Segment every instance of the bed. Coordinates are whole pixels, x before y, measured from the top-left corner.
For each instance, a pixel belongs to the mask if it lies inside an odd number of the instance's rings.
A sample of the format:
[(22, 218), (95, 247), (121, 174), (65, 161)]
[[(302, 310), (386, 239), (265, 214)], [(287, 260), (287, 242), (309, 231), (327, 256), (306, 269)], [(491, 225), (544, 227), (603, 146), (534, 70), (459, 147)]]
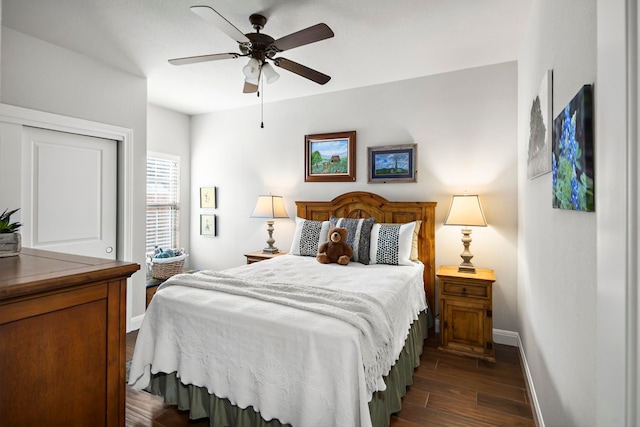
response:
[[(414, 368), (418, 365), (424, 339), (432, 322), (435, 274), (434, 249), (435, 202), (392, 202), (369, 192), (349, 192), (327, 202), (297, 202), (296, 234), (291, 248), (314, 247), (313, 233), (324, 233), (329, 225), (345, 226), (353, 231), (354, 259), (348, 266), (320, 264), (311, 256), (291, 254), (218, 272), (210, 271), (174, 276), (159, 288), (150, 305), (139, 333), (130, 372), (129, 385), (163, 396), (167, 403), (189, 411), (192, 419), (209, 417), (211, 426), (292, 426), (388, 425), (390, 414), (398, 411)], [(389, 258), (387, 233), (403, 248)], [(405, 245), (410, 234), (410, 249)], [(364, 232), (370, 226), (370, 235)]]

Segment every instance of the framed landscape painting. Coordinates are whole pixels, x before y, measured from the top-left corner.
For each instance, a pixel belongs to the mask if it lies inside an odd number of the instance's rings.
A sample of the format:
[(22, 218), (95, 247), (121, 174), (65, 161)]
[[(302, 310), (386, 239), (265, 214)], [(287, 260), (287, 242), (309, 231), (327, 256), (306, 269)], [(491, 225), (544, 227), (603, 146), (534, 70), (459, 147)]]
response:
[(595, 208), (594, 179), (593, 103), (593, 91), (591, 85), (585, 85), (554, 120), (553, 126), (552, 181), (553, 188), (552, 203), (553, 208), (593, 212)]
[(368, 183), (389, 183), (416, 182), (417, 144), (407, 144), (405, 145), (395, 145), (375, 147), (368, 147)]
[(548, 70), (544, 75), (538, 93), (532, 103), (530, 114), (529, 129), (530, 127), (528, 146), (527, 169), (527, 178), (532, 179), (547, 173), (551, 171), (552, 125), (551, 121), (552, 117), (552, 70)]
[(309, 135), (305, 135), (305, 182), (352, 182), (356, 180), (355, 169), (355, 155), (356, 131), (341, 132)]

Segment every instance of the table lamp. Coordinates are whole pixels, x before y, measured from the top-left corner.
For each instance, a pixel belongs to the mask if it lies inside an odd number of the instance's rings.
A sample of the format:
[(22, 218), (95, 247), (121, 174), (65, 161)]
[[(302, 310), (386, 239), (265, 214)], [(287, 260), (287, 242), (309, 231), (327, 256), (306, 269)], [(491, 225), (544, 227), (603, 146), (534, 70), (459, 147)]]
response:
[(268, 226), (267, 228), (269, 237), (267, 241), (268, 246), (263, 249), (263, 253), (268, 254), (274, 254), (279, 252), (278, 248), (274, 246), (275, 241), (273, 238), (274, 227), (273, 226), (275, 218), (289, 218), (285, 208), (282, 196), (264, 195), (259, 195), (256, 205), (251, 217), (258, 218), (268, 218), (267, 222)]
[(445, 220), (444, 225), (454, 225), (463, 227), (461, 231), (464, 249), (460, 256), (464, 260), (458, 267), (458, 272), (475, 273), (476, 269), (470, 261), (473, 256), (469, 250), (469, 247), (472, 240), (470, 236), (472, 230), (468, 227), (475, 226), (480, 226), (485, 227), (487, 225), (478, 195), (453, 195), (449, 211)]

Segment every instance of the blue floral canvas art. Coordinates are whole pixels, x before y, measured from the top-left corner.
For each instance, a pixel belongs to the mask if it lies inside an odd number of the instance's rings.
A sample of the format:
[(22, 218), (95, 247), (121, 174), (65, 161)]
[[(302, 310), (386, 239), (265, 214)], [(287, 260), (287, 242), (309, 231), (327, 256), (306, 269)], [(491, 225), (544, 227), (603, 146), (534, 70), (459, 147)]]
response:
[(591, 85), (585, 85), (555, 119), (553, 123), (552, 166), (552, 177), (553, 187), (552, 204), (554, 208), (592, 212), (595, 208), (594, 181), (593, 119), (593, 91)]

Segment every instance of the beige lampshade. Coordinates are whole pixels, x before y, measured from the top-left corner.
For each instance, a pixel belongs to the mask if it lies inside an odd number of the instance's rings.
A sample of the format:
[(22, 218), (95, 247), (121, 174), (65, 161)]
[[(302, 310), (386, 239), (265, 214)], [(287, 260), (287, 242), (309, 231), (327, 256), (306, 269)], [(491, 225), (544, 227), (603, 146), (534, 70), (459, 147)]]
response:
[(254, 210), (250, 217), (263, 218), (289, 218), (288, 214), (287, 214), (282, 196), (264, 195), (259, 196)]
[(471, 226), (488, 226), (479, 200), (479, 195), (454, 195), (450, 207), (449, 211), (445, 220), (444, 225)]

